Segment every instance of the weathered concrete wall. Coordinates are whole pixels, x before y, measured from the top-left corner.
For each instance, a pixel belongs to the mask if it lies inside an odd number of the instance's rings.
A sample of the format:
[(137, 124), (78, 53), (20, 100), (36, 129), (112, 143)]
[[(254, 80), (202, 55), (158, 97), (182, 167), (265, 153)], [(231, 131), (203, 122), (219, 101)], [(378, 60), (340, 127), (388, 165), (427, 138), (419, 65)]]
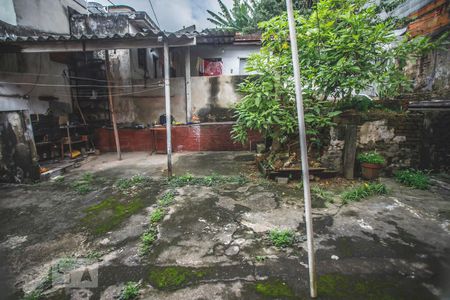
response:
[(347, 113), (336, 119), (338, 125), (330, 130), (330, 141), (324, 153), (321, 158), (322, 163), (327, 167), (342, 172), (344, 148), (344, 138), (347, 125), (357, 125), (357, 153), (375, 150), (381, 154), (386, 158), (387, 164), (385, 170), (389, 173), (396, 169), (413, 167), (416, 168), (421, 166), (421, 161), (423, 161), (422, 148), (427, 146), (424, 142), (423, 138), (424, 134), (424, 118), (423, 114), (417, 113), (373, 113), (357, 114)]
[[(62, 73), (68, 74), (68, 69), (66, 65), (52, 61), (49, 54), (4, 54), (0, 56), (0, 80), (8, 83), (0, 83), (0, 111), (28, 110), (30, 114), (45, 114), (51, 107), (56, 115), (71, 112), (72, 108), (70, 87), (65, 86), (69, 83)], [(44, 86), (48, 84), (53, 86)]]
[(122, 34), (129, 33), (129, 23), (127, 15), (117, 15), (73, 15), (71, 18), (70, 26), (72, 34), (79, 35), (85, 34), (90, 35), (94, 34), (99, 35)]
[(80, 13), (87, 13), (85, 2), (84, 0), (40, 0), (36, 1), (24, 0), (13, 0), (14, 8), (14, 12), (16, 16), (16, 25), (42, 31), (63, 34), (70, 34), (69, 17), (69, 7)]
[[(240, 100), (241, 96), (237, 90), (237, 86), (242, 80), (244, 76), (221, 76), (217, 77), (192, 77), (191, 83), (192, 87), (192, 99), (193, 115), (197, 115), (202, 122), (229, 121), (233, 119), (233, 115), (232, 106)], [(146, 80), (147, 87), (137, 87), (133, 88), (133, 94), (114, 97), (119, 123), (138, 123), (146, 125), (151, 124), (155, 122), (159, 123), (159, 116), (165, 113), (165, 108), (164, 89), (161, 85), (161, 79)], [(186, 122), (186, 108), (185, 81), (184, 77), (171, 78), (171, 100), (172, 114), (177, 122)], [(144, 80), (133, 80), (134, 85), (144, 85)]]
[(17, 112), (0, 112), (0, 182), (6, 182), (21, 183), (28, 180), (35, 180), (39, 179), (39, 169), (37, 155), (32, 136), (31, 122), (26, 112), (15, 111)]
[(410, 100), (423, 100), (438, 99), (443, 100), (450, 99), (450, 45), (448, 45), (443, 49), (437, 49), (424, 56), (415, 63), (408, 66), (407, 71), (408, 75), (414, 80), (414, 89), (415, 91)]

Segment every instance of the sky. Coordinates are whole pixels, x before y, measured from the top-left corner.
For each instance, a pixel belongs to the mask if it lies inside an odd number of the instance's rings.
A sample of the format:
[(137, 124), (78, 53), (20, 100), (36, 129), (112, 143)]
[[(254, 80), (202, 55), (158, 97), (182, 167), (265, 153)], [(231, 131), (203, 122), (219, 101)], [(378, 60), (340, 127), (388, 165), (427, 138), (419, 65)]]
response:
[[(196, 25), (198, 30), (215, 27), (207, 19), (208, 15), (206, 11), (208, 9), (215, 12), (219, 11), (218, 0), (151, 0), (162, 30), (175, 31), (180, 29), (184, 26)], [(117, 5), (121, 4), (130, 6), (139, 11), (146, 11), (153, 20), (155, 19), (150, 7), (149, 0), (110, 0)], [(105, 5), (111, 5), (105, 0), (92, 0)], [(222, 0), (229, 7), (231, 8), (232, 0)]]

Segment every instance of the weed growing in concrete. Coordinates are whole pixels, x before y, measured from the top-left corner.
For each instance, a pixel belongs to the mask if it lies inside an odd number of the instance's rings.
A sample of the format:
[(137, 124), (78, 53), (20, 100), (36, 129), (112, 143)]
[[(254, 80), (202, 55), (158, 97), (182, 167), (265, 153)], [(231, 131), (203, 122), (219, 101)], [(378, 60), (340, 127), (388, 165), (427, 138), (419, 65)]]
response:
[(157, 208), (151, 213), (150, 218), (150, 222), (153, 223), (157, 223), (161, 221), (164, 218), (165, 214), (165, 210), (161, 208)]
[(385, 185), (381, 183), (365, 183), (361, 185), (353, 188), (343, 193), (342, 196), (343, 203), (346, 204), (350, 202), (359, 201), (365, 198), (375, 195), (380, 195), (387, 194), (387, 189)]
[(294, 232), (290, 230), (288, 230), (274, 229), (269, 232), (269, 237), (273, 245), (279, 248), (283, 248), (288, 247), (293, 245), (294, 241)]
[(130, 300), (135, 299), (138, 297), (140, 288), (140, 284), (136, 282), (127, 282), (124, 287), (121, 294), (119, 299), (122, 300)]
[(163, 195), (158, 201), (158, 205), (161, 206), (167, 206), (171, 204), (174, 201), (175, 197), (175, 193), (173, 191), (169, 191)]
[(126, 192), (130, 190), (130, 189), (143, 187), (148, 184), (151, 180), (150, 177), (146, 176), (139, 175), (135, 175), (130, 178), (123, 178), (118, 180), (115, 185), (121, 192)]
[(196, 281), (205, 277), (206, 276), (206, 272), (202, 270), (179, 267), (174, 266), (170, 267), (159, 268), (151, 271), (149, 275), (149, 279), (152, 284), (159, 289), (168, 289), (166, 290), (175, 289), (188, 284), (188, 283)]
[(87, 194), (93, 190), (94, 176), (90, 173), (86, 173), (81, 176), (81, 178), (77, 180), (72, 184), (72, 188), (79, 194), (83, 195)]
[(42, 295), (42, 291), (40, 291), (36, 290), (26, 294), (22, 299), (25, 300), (38, 300), (40, 299)]
[(423, 190), (429, 189), (430, 181), (429, 175), (419, 170), (410, 169), (406, 170), (396, 171), (394, 175), (397, 181), (407, 186)]
[(255, 260), (258, 262), (262, 262), (266, 260), (268, 258), (265, 256), (255, 256)]
[(311, 188), (311, 193), (312, 197), (324, 202), (325, 203), (333, 203), (334, 201), (334, 194), (331, 192), (318, 186), (314, 186), (312, 187)]
[(141, 238), (141, 242), (140, 247), (141, 254), (145, 254), (148, 253), (152, 245), (156, 240), (157, 238), (158, 232), (156, 228), (152, 226), (151, 226), (142, 234)]
[(217, 174), (213, 174), (208, 176), (198, 177), (194, 177), (191, 173), (187, 173), (181, 176), (176, 176), (172, 177), (169, 181), (169, 185), (174, 188), (181, 187), (189, 185), (206, 186), (211, 186), (223, 184), (236, 184), (240, 185), (244, 184), (248, 181), (245, 177), (240, 175), (238, 176), (222, 176)]
[(98, 251), (93, 250), (89, 252), (86, 256), (87, 259), (92, 260), (98, 261), (102, 256), (102, 253)]

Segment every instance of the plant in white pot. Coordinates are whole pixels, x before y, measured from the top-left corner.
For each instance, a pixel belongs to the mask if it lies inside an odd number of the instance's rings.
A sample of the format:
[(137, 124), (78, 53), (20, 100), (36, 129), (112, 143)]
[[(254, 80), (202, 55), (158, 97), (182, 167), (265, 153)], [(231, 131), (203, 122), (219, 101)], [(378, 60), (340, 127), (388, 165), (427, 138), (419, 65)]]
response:
[(358, 160), (361, 164), (362, 172), (362, 177), (368, 180), (373, 180), (378, 178), (380, 173), (380, 171), (385, 163), (385, 161), (384, 157), (375, 151), (371, 151), (369, 152), (365, 152), (358, 155)]

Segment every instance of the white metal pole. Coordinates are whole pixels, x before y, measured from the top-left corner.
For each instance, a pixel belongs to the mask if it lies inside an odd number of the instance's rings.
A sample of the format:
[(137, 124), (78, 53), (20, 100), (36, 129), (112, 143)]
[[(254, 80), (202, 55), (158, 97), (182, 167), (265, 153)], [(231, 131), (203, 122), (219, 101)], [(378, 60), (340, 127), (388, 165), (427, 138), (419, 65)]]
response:
[(192, 121), (192, 97), (191, 76), (191, 70), (190, 51), (190, 47), (186, 47), (185, 64), (185, 79), (186, 85), (185, 83), (186, 89), (186, 122), (188, 123)]
[(166, 120), (166, 126), (167, 148), (167, 152), (168, 174), (169, 179), (172, 175), (172, 153), (171, 130), (171, 123), (172, 119), (171, 116), (170, 81), (170, 71), (169, 48), (167, 40), (164, 44), (164, 73), (165, 81), (164, 79), (165, 85), (165, 98)]
[(310, 288), (310, 295), (313, 299), (317, 297), (316, 275), (315, 268), (315, 261), (312, 218), (311, 209), (311, 201), (309, 175), (309, 169), (307, 153), (306, 134), (305, 124), (301, 81), (300, 80), (300, 73), (297, 40), (294, 14), (292, 0), (286, 0), (287, 8), (290, 37), (290, 42), (292, 53), (292, 58), (294, 73), (295, 86), (297, 110), (299, 127), (299, 134), (301, 157), (303, 183), (305, 206), (305, 215), (307, 239)]

